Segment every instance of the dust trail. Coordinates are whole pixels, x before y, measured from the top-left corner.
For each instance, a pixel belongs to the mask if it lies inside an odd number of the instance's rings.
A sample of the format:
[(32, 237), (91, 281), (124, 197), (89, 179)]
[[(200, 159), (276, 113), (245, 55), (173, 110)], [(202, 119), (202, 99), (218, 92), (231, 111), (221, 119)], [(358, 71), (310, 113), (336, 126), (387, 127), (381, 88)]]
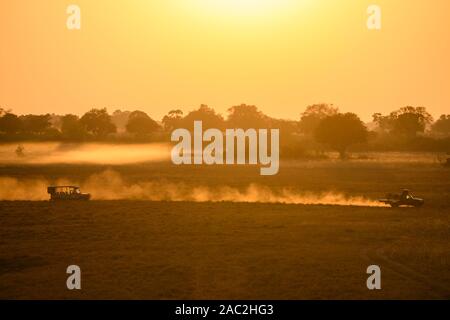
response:
[(316, 204), (351, 206), (362, 206), (383, 207), (385, 205), (373, 200), (370, 200), (363, 197), (348, 197), (341, 193), (329, 192), (320, 193), (304, 192), (300, 193), (286, 188), (276, 191), (273, 190), (269, 187), (255, 184), (251, 184), (243, 190), (227, 186), (212, 187), (200, 186), (194, 186), (183, 183), (176, 183), (168, 181), (150, 181), (131, 184), (125, 182), (117, 172), (109, 170), (92, 176), (83, 183), (83, 188), (93, 193), (93, 199), (100, 200), (124, 200), (128, 199), (162, 201), (183, 201), (206, 202), (223, 202), (277, 203), (296, 204), (307, 204), (318, 205)]
[[(93, 200), (136, 200), (169, 201), (216, 202), (278, 203), (295, 204), (356, 206), (385, 207), (379, 202), (362, 197), (346, 196), (340, 193), (330, 192), (318, 193), (306, 192), (296, 192), (287, 188), (283, 188), (279, 190), (273, 190), (269, 187), (255, 184), (251, 184), (244, 189), (240, 189), (227, 186), (210, 187), (202, 186), (193, 186), (189, 184), (172, 182), (163, 180), (147, 181), (135, 183), (127, 183), (118, 172), (108, 170), (92, 175), (82, 183), (60, 180), (56, 184), (70, 184), (81, 185), (83, 191), (91, 193)], [(49, 184), (47, 180), (41, 179), (19, 181), (12, 178), (0, 178), (0, 200), (47, 200), (46, 188)]]
[(8, 177), (0, 177), (0, 201), (14, 201), (18, 200), (31, 201), (35, 201), (48, 200), (49, 196), (47, 193), (47, 187), (52, 184), (61, 185), (71, 185), (70, 180), (64, 179), (59, 179), (51, 183), (47, 180), (42, 178), (24, 179), (20, 179)]
[(0, 180), (0, 200), (14, 201), (15, 200), (29, 200), (33, 201), (42, 200), (48, 199), (47, 190), (47, 184), (45, 180), (41, 179), (36, 179), (30, 180), (28, 179), (19, 181), (18, 179), (6, 177), (2, 177)]

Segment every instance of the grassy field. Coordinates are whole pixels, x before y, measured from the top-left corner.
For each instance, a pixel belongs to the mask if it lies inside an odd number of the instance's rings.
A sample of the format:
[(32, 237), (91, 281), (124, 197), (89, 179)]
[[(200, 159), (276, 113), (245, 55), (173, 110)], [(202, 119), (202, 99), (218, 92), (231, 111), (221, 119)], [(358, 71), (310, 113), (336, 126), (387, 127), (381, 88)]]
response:
[[(185, 191), (200, 186), (211, 189), (219, 186), (241, 190), (254, 183), (276, 191), (286, 187), (298, 194), (338, 193), (347, 197), (362, 197), (372, 201), (405, 187), (427, 200), (423, 208), (396, 208), (332, 205), (326, 198), (323, 205), (263, 203), (168, 201), (138, 200), (141, 194), (127, 193), (127, 198), (116, 195), (110, 200), (75, 203), (51, 203), (47, 201), (0, 201), (0, 298), (34, 298), (209, 299), (382, 299), (450, 299), (450, 170), (432, 163), (386, 161), (351, 161), (283, 162), (278, 176), (260, 177), (258, 167), (176, 167), (162, 163), (119, 166), (69, 165), (0, 165), (0, 177), (19, 182), (36, 179), (50, 183), (61, 180), (91, 186), (85, 182), (106, 170), (120, 177), (122, 186), (111, 189), (106, 176), (89, 191), (94, 195), (109, 192), (123, 193), (147, 181), (160, 181), (158, 185), (182, 186)], [(82, 291), (66, 290), (66, 267), (73, 263), (82, 268)], [(366, 287), (366, 268), (373, 264), (380, 265), (382, 272), (382, 291), (369, 291)]]

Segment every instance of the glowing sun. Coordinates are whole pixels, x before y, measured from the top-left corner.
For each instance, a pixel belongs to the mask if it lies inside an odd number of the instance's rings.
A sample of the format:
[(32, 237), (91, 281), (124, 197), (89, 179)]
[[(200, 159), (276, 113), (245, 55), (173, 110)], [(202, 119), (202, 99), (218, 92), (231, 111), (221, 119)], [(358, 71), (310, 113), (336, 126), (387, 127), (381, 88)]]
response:
[(210, 13), (226, 15), (241, 16), (247, 16), (268, 15), (282, 9), (286, 9), (294, 3), (301, 1), (307, 1), (305, 0), (197, 0), (191, 2), (191, 4), (195, 2), (197, 5)]

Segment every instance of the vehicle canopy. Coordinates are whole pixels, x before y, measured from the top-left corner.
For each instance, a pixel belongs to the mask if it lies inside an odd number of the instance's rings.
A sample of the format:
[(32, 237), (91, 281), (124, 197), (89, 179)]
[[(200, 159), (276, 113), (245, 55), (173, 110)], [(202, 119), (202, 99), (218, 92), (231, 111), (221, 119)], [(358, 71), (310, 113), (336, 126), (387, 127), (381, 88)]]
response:
[(51, 186), (49, 187), (48, 188), (48, 193), (50, 194), (61, 193), (65, 193), (69, 194), (74, 193), (80, 193), (80, 187), (76, 186)]

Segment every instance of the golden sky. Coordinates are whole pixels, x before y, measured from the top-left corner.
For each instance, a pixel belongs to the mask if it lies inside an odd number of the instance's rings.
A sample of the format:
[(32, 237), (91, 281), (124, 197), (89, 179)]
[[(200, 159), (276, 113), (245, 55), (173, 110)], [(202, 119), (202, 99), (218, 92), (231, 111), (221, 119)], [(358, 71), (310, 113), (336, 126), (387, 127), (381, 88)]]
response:
[[(0, 1), (0, 106), (12, 109), (16, 113), (83, 113), (94, 107), (107, 107), (111, 112), (118, 108), (134, 110), (139, 108), (158, 120), (172, 108), (188, 111), (204, 103), (225, 114), (227, 107), (241, 103), (256, 104), (263, 112), (275, 117), (297, 119), (307, 105), (320, 102), (333, 103), (345, 111), (355, 112), (367, 121), (375, 111), (385, 113), (406, 105), (424, 105), (435, 116), (450, 112), (450, 1), (446, 0), (132, 0), (40, 0)], [(373, 3), (380, 5), (382, 10), (382, 30), (367, 30), (367, 7)], [(68, 30), (66, 26), (66, 7), (76, 3), (81, 9), (81, 30)]]

